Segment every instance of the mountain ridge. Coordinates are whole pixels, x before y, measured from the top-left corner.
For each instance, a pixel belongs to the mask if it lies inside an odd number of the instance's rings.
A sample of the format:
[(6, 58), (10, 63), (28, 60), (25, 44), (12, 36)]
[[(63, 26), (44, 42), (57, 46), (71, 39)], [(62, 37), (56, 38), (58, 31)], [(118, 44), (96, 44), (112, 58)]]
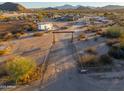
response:
[[(79, 5), (73, 6), (74, 5), (64, 4), (66, 5), (52, 7), (40, 8), (34, 8), (35, 11), (35, 9), (44, 10), (57, 10), (72, 9), (80, 9), (78, 10), (87, 9), (104, 9), (109, 10), (120, 9), (124, 9), (124, 6), (116, 5), (108, 5), (101, 7), (86, 6)], [(18, 3), (17, 3), (5, 2), (7, 3), (0, 4), (0, 10), (11, 11), (23, 11), (32, 10), (34, 9), (29, 9)]]
[(22, 5), (17, 3), (7, 2), (6, 3), (0, 4), (0, 10), (11, 11), (27, 11), (28, 9)]

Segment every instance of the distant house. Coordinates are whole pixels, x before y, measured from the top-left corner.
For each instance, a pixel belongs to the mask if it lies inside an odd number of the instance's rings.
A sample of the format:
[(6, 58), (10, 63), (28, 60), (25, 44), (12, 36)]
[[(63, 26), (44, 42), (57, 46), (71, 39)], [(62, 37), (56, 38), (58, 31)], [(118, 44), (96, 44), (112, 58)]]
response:
[(53, 16), (53, 19), (60, 18), (62, 16), (57, 14)]
[(106, 24), (110, 22), (111, 21), (106, 18), (107, 17), (97, 16), (84, 16), (83, 19), (84, 21), (89, 22), (92, 24), (102, 24), (100, 25), (105, 24)]
[(47, 23), (42, 22), (38, 23), (38, 30), (47, 31), (55, 29), (54, 28), (52, 23)]
[(56, 21), (73, 21), (78, 20), (80, 16), (78, 15), (66, 15), (62, 16), (54, 18)]
[(109, 21), (106, 17), (102, 17), (98, 16), (93, 18), (96, 19), (94, 20), (105, 23), (109, 22)]

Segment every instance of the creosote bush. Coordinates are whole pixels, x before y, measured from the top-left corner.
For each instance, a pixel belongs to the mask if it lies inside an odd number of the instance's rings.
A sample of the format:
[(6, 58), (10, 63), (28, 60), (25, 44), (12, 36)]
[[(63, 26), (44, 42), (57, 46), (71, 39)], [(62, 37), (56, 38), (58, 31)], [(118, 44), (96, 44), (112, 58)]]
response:
[(7, 62), (6, 67), (7, 72), (11, 78), (11, 80), (15, 82), (15, 83), (19, 83), (17, 82), (22, 79), (27, 79), (25, 81), (29, 79), (30, 77), (31, 79), (30, 74), (36, 70), (36, 65), (35, 61), (31, 60), (31, 59), (19, 56), (15, 56), (15, 57)]
[(111, 28), (110, 26), (107, 30), (106, 35), (108, 38), (119, 38), (121, 35), (121, 28), (117, 26), (113, 26)]
[(19, 79), (18, 84), (24, 84), (32, 82), (30, 81), (39, 80), (37, 79), (41, 78), (41, 73), (42, 75), (41, 68), (42, 67), (38, 67), (34, 70), (30, 71), (30, 72)]
[(106, 44), (109, 46), (111, 46), (120, 42), (119, 41), (118, 39), (109, 39), (111, 40), (107, 40)]
[(86, 35), (85, 34), (81, 34), (78, 36), (78, 40), (85, 39), (86, 37)]
[(109, 55), (115, 58), (119, 59), (123, 59), (124, 57), (124, 50), (120, 48), (112, 48), (114, 47), (110, 48), (109, 52), (108, 53)]
[(0, 77), (7, 75), (5, 65), (3, 62), (1, 65), (0, 63)]
[(3, 41), (5, 41), (13, 39), (14, 36), (13, 35), (11, 32), (5, 32), (0, 34), (0, 39)]
[(88, 48), (84, 51), (92, 54), (97, 54), (96, 47), (91, 47), (89, 48)]
[(119, 39), (120, 41), (120, 48), (123, 49), (124, 49), (124, 32)]
[(97, 57), (95, 55), (91, 54), (85, 54), (81, 56), (80, 59), (81, 59), (80, 62), (81, 60), (80, 64), (86, 66), (95, 66), (97, 62)]
[(104, 65), (113, 63), (112, 62), (112, 58), (108, 55), (102, 55), (100, 56), (98, 61), (100, 61), (98, 62)]
[(93, 26), (89, 26), (88, 29), (88, 31), (97, 32), (95, 31), (100, 31), (102, 30), (98, 27), (94, 25)]
[(85, 54), (81, 56), (80, 57), (80, 64), (79, 62), (80, 66), (93, 67), (101, 66), (105, 65), (112, 64), (112, 58), (108, 55), (100, 55), (100, 56), (93, 54)]
[[(116, 38), (113, 42), (107, 43), (110, 45), (112, 45), (109, 51), (108, 54), (113, 57), (119, 59), (124, 59), (124, 34), (121, 30), (121, 36), (118, 37), (120, 38)], [(114, 45), (112, 44), (116, 43), (118, 44)], [(119, 41), (120, 42), (118, 42), (118, 41)]]
[(61, 27), (62, 30), (68, 29), (68, 27), (64, 26), (66, 27)]
[(11, 52), (11, 47), (6, 47), (8, 48), (2, 49), (0, 51), (0, 55), (4, 55), (12, 53)]

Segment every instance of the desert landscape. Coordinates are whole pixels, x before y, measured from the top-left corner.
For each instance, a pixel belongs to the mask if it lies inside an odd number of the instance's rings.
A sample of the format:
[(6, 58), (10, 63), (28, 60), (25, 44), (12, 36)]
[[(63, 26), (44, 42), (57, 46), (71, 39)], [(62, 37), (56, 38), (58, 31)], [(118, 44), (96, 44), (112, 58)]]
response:
[(101, 7), (91, 7), (79, 5), (75, 6), (66, 4), (67, 5), (52, 7), (40, 8), (27, 8), (19, 3), (8, 2), (0, 4), (0, 68), (0, 90), (21, 91), (84, 91), (96, 91), (100, 90), (104, 91), (115, 90), (124, 90), (123, 86), (124, 78), (124, 30), (123, 32), (124, 26), (124, 6), (114, 5), (108, 5)]

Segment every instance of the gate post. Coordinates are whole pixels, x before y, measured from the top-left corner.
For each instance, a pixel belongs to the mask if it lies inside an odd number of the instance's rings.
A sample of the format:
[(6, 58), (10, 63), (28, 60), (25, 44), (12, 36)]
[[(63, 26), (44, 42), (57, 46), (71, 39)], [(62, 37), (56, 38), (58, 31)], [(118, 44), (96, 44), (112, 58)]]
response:
[(72, 33), (72, 37), (71, 42), (73, 42), (73, 31)]
[(53, 32), (53, 44), (55, 44), (55, 34)]

